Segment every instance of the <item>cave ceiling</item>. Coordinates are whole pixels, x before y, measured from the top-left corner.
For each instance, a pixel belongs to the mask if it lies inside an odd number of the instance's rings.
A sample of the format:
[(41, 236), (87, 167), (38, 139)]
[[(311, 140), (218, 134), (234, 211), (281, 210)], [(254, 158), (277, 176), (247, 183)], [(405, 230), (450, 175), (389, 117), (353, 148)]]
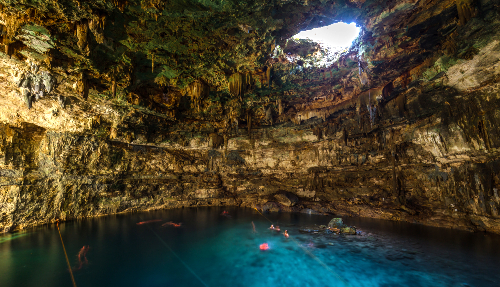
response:
[[(324, 119), (340, 110), (382, 99), (390, 99), (391, 93), (408, 89), (412, 82), (441, 79), (448, 68), (459, 59), (469, 59), (478, 53), (498, 25), (486, 11), (478, 18), (478, 3), (471, 0), (443, 1), (395, 1), (365, 0), (339, 1), (277, 0), (273, 1), (207, 0), (129, 0), (58, 1), (38, 0), (0, 0), (0, 27), (4, 49), (0, 52), (5, 95), (4, 104), (11, 112), (2, 113), (2, 120), (12, 122), (30, 122), (51, 130), (83, 131), (97, 122), (111, 138), (117, 137), (117, 126), (146, 129), (186, 130), (194, 132), (209, 132), (254, 119), (253, 125), (293, 121), (301, 111), (313, 110)], [(355, 22), (362, 28), (361, 34), (348, 51), (344, 51), (332, 65), (324, 66), (305, 65), (319, 49), (317, 43), (289, 41), (290, 37), (301, 31), (331, 24), (338, 21)], [(485, 28), (470, 28), (482, 26), (486, 22), (494, 23)], [(485, 2), (496, 9), (497, 5)]]

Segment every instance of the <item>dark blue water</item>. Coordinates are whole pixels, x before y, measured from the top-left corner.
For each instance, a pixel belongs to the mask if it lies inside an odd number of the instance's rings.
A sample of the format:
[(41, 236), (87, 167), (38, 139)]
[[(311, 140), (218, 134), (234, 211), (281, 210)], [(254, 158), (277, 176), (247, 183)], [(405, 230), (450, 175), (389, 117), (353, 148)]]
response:
[[(120, 215), (63, 223), (60, 227), (77, 286), (313, 286), (500, 286), (500, 236), (477, 234), (402, 223), (355, 218), (344, 218), (347, 224), (354, 225), (363, 231), (363, 235), (351, 236), (316, 234), (302, 234), (297, 231), (302, 225), (327, 224), (332, 217), (301, 214), (264, 214), (268, 219), (251, 209), (227, 209), (231, 217), (221, 216), (222, 208), (195, 208)], [(0, 236), (0, 286), (73, 286), (56, 226), (49, 226), (25, 232)], [(290, 239), (285, 239), (283, 234), (269, 230), (270, 221), (289, 231)], [(77, 255), (84, 245), (89, 247), (81, 267)], [(182, 227), (162, 226), (167, 221), (182, 222)], [(265, 251), (258, 250), (261, 243), (269, 243), (270, 250)], [(155, 219), (163, 221), (140, 225), (135, 223)], [(258, 233), (252, 231), (252, 220)]]

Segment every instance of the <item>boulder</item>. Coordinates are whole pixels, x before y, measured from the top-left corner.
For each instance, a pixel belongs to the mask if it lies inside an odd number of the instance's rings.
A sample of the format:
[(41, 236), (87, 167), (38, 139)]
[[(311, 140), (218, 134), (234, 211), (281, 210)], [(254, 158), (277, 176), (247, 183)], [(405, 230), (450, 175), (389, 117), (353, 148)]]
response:
[(274, 196), (276, 200), (276, 201), (285, 206), (290, 207), (295, 205), (298, 201), (298, 197), (295, 195), (291, 193), (281, 193), (279, 194), (275, 194)]
[(277, 203), (273, 202), (268, 202), (263, 205), (262, 206), (262, 212), (279, 212), (281, 211), (279, 205)]
[(354, 227), (344, 227), (340, 229), (340, 232), (343, 234), (356, 235), (356, 228)]
[(342, 218), (334, 218), (328, 223), (328, 227), (334, 228), (338, 228), (340, 229), (344, 227), (346, 227), (347, 226), (343, 223)]

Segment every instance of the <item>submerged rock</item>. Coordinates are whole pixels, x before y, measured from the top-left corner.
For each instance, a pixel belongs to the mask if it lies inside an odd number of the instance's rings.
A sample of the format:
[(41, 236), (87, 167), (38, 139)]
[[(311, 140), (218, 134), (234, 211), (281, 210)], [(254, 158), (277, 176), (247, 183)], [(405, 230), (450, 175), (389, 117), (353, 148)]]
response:
[(318, 226), (305, 226), (301, 228), (299, 228), (299, 232), (302, 233), (319, 233), (323, 229)]
[(345, 227), (340, 229), (340, 233), (344, 234), (355, 235), (356, 235), (356, 228), (354, 227)]
[(353, 235), (354, 235), (358, 234), (355, 227), (351, 227), (344, 224), (342, 218), (334, 218), (329, 222), (328, 227), (329, 232), (337, 233)]

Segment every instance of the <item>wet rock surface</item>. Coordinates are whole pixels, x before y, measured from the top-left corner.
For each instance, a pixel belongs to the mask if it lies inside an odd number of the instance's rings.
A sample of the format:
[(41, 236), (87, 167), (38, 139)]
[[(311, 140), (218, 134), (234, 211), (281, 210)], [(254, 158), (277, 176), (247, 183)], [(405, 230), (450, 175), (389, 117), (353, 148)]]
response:
[(299, 232), (303, 234), (317, 234), (321, 233), (326, 234), (337, 234), (354, 235), (358, 234), (355, 227), (345, 225), (341, 218), (333, 218), (328, 224), (328, 226), (324, 225), (303, 226), (299, 228)]

